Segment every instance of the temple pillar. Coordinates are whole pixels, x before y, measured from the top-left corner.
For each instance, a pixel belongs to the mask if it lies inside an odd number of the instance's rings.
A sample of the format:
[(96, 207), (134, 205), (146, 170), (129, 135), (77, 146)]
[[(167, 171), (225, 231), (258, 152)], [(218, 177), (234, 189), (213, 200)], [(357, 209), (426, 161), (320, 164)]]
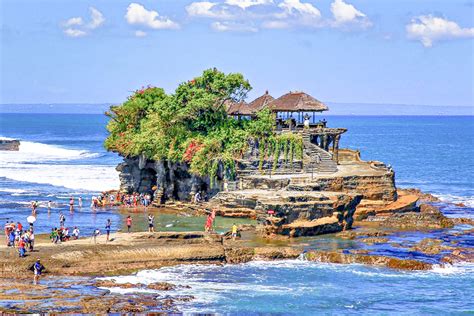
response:
[(339, 163), (338, 159), (338, 155), (339, 145), (340, 135), (336, 135), (334, 140), (333, 149), (333, 158), (337, 165)]

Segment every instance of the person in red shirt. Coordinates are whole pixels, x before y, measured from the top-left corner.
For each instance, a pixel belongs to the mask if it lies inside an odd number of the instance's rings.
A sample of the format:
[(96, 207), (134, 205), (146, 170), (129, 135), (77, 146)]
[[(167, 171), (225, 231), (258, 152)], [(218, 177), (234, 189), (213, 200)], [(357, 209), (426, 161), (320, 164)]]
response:
[(24, 238), (20, 238), (18, 245), (19, 256), (21, 257), (25, 257), (25, 251), (26, 253), (25, 247), (26, 245), (24, 240), (22, 239)]
[(22, 232), (22, 228), (23, 228), (21, 223), (19, 221), (17, 224), (17, 229), (21, 232)]
[(129, 234), (131, 231), (132, 219), (130, 215), (126, 218), (126, 220), (127, 230)]

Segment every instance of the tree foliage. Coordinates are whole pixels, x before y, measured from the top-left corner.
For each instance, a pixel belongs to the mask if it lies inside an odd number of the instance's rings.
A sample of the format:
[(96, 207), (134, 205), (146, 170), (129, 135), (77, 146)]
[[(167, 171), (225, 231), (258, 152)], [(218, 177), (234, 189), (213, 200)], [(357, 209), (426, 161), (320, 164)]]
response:
[(121, 105), (111, 107), (107, 114), (110, 118), (107, 128), (109, 135), (105, 142), (106, 149), (120, 154), (125, 157), (141, 155), (153, 160), (168, 160), (174, 162), (187, 162), (190, 166), (190, 171), (197, 175), (211, 177), (211, 182), (215, 180), (219, 168), (223, 167), (227, 176), (233, 177), (235, 170), (235, 160), (241, 158), (248, 148), (250, 139), (257, 140), (264, 148), (261, 152), (261, 161), (271, 155), (277, 163), (281, 152), (285, 152), (285, 162), (288, 158), (287, 149), (291, 150), (291, 158), (300, 151), (300, 141), (293, 136), (274, 136), (274, 118), (270, 110), (261, 110), (254, 120), (237, 120), (226, 115), (225, 102), (230, 101), (239, 102), (243, 100), (251, 88), (250, 84), (241, 74), (235, 73), (225, 74), (215, 69), (208, 69), (200, 76), (179, 85), (173, 94), (166, 94), (163, 89), (149, 86), (136, 91)]

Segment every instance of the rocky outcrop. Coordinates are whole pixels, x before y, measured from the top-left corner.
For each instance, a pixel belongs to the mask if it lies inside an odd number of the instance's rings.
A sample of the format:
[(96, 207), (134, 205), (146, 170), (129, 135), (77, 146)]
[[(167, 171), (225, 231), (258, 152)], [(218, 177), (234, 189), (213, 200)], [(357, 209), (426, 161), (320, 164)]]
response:
[(357, 207), (356, 211), (354, 215), (354, 219), (358, 221), (364, 220), (374, 216), (383, 217), (394, 215), (392, 214), (400, 213), (418, 211), (417, 204), (419, 198), (415, 195), (399, 195), (397, 200), (395, 201), (372, 200), (364, 199), (361, 202)]
[(379, 222), (381, 225), (389, 227), (407, 229), (434, 229), (449, 228), (454, 226), (453, 221), (443, 215), (441, 211), (436, 207), (432, 205), (426, 204), (421, 204), (418, 210), (414, 212), (398, 213), (392, 215)]
[(353, 263), (374, 265), (379, 266), (383, 266), (389, 268), (401, 270), (429, 270), (433, 267), (431, 264), (416, 260), (398, 259), (399, 258), (375, 255), (370, 255), (355, 253), (345, 253), (341, 251), (312, 251), (305, 254), (305, 258), (310, 261), (311, 261), (346, 264), (353, 264)]
[(0, 138), (0, 151), (19, 151), (20, 143), (20, 141), (19, 140), (11, 139)]
[(215, 194), (222, 185), (222, 172), (219, 173), (217, 183), (211, 188), (209, 177), (201, 177), (194, 175), (189, 172), (189, 166), (185, 163), (174, 163), (167, 161), (158, 161), (148, 160), (141, 156), (138, 157), (124, 158), (124, 162), (118, 165), (116, 169), (120, 173), (121, 191), (130, 193), (134, 192), (143, 193), (147, 192), (150, 193), (154, 191), (155, 201), (160, 202), (167, 200), (189, 200), (197, 191), (203, 191), (211, 195)]

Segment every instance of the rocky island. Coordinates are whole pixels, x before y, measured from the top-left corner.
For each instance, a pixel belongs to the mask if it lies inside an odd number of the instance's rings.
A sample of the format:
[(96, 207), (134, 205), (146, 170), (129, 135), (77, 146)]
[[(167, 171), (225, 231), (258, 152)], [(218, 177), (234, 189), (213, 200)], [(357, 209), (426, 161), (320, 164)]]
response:
[[(382, 162), (362, 160), (359, 151), (339, 148), (340, 140), (347, 129), (333, 126), (320, 116), (322, 112), (329, 110), (326, 105), (304, 92), (292, 91), (276, 99), (267, 92), (249, 103), (243, 101), (250, 87), (240, 74), (226, 75), (210, 68), (201, 76), (179, 86), (174, 95), (167, 97), (161, 89), (150, 87), (138, 91), (121, 106), (111, 108), (109, 130), (111, 134), (106, 142), (107, 148), (124, 155), (124, 161), (116, 168), (120, 172), (121, 190), (125, 192), (152, 193), (157, 206), (173, 201), (192, 201), (196, 194), (209, 197), (209, 201), (202, 207), (217, 210), (219, 215), (257, 218), (257, 229), (263, 236), (284, 235), (294, 237), (333, 233), (350, 229), (354, 221), (375, 221), (389, 225), (398, 225), (421, 211), (417, 194), (397, 192), (394, 170)], [(433, 227), (443, 227), (452, 225), (439, 211), (423, 217), (434, 222)], [(396, 221), (387, 219), (394, 214), (398, 216)]]

